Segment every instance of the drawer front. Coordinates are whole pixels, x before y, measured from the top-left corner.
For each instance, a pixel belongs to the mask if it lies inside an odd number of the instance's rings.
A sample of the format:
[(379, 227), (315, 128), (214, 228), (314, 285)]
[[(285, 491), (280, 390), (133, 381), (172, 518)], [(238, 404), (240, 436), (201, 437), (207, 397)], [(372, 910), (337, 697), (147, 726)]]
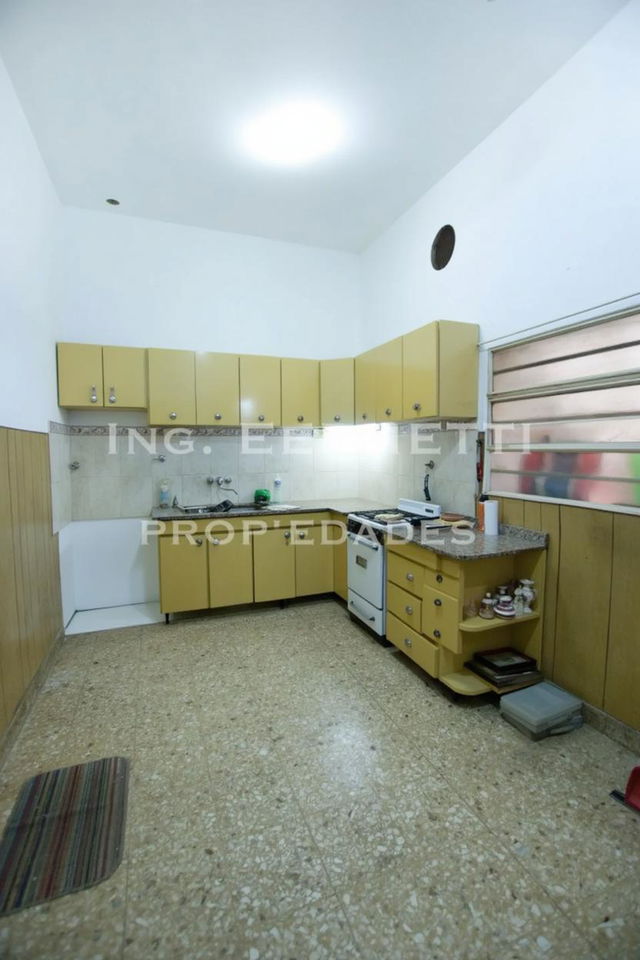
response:
[(434, 677), (438, 677), (439, 657), (439, 649), (437, 644), (413, 630), (389, 612), (387, 619), (387, 637), (397, 648), (401, 650), (429, 674)]
[(455, 652), (461, 652), (461, 644), (458, 626), (458, 600), (425, 586), (422, 608), (422, 632), (434, 640)]
[(452, 577), (440, 569), (425, 569), (424, 578), (425, 589), (429, 588), (436, 591), (445, 593), (452, 597), (457, 598), (459, 595), (459, 579)]
[(388, 578), (397, 585), (421, 598), (422, 596), (424, 581), (424, 568), (416, 563), (396, 554), (390, 553), (388, 556)]
[(405, 623), (419, 631), (421, 624), (421, 616), (422, 602), (413, 595), (393, 584), (388, 583), (387, 604), (389, 611)]

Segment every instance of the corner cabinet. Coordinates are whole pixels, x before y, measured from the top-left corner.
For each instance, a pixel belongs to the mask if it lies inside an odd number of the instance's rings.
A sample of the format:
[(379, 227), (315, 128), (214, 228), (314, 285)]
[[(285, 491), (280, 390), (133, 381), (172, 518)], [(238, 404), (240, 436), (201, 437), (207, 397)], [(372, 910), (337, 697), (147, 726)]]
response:
[(148, 352), (149, 412), (149, 422), (153, 425), (194, 425), (196, 421), (195, 364), (195, 355), (193, 351), (169, 350), (150, 348)]
[(472, 419), (477, 416), (478, 366), (478, 325), (448, 321), (436, 321), (403, 336), (403, 386), (402, 419), (408, 420), (435, 417), (455, 419)]
[[(536, 659), (540, 665), (542, 648), (542, 613), (545, 579), (546, 551), (541, 547), (511, 555), (458, 561), (437, 554), (415, 543), (389, 545), (387, 575), (387, 638), (426, 671), (458, 694), (475, 695), (490, 692), (507, 693), (513, 688), (499, 690), (466, 668), (464, 664), (478, 651), (509, 645)], [(465, 618), (464, 607), (472, 601), (478, 603), (485, 593), (500, 584), (523, 578), (535, 579), (538, 596), (533, 613), (508, 620), (497, 618), (484, 620), (478, 616)]]

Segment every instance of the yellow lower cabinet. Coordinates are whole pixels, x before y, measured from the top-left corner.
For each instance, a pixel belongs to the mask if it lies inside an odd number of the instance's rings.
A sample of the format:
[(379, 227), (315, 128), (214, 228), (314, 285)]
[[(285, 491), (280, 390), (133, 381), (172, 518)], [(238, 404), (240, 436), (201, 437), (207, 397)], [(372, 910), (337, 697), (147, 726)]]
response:
[(387, 606), (389, 611), (401, 620), (419, 632), (421, 625), (421, 613), (422, 605), (421, 600), (392, 583), (388, 583), (387, 588)]
[(387, 614), (387, 637), (397, 648), (401, 650), (429, 674), (434, 677), (439, 677), (439, 657), (440, 651), (438, 645), (434, 642), (416, 632), (391, 613)]
[(334, 547), (326, 527), (322, 526), (313, 526), (297, 531), (293, 529), (292, 534), (295, 538), (295, 566), (296, 596), (305, 596), (333, 591), (334, 576), (333, 571), (333, 555)]
[(290, 529), (271, 529), (264, 532), (253, 533), (254, 587), (254, 600), (258, 602), (289, 598), (296, 596), (296, 572), (295, 555), (296, 549), (292, 541), (292, 535)]
[(245, 537), (242, 531), (235, 531), (230, 533), (222, 533), (218, 536), (212, 535), (208, 542), (209, 564), (209, 607), (218, 607), (252, 603), (254, 598), (253, 579), (253, 544), (250, 536)]
[(422, 597), (425, 574), (425, 568), (406, 558), (389, 551), (388, 556), (388, 578), (394, 583), (402, 587), (406, 590), (420, 597)]
[(462, 639), (459, 630), (459, 605), (457, 600), (425, 586), (423, 597), (422, 610), (422, 632), (454, 652), (458, 653), (462, 651)]
[(159, 538), (160, 589), (160, 605), (163, 613), (169, 613), (207, 608), (209, 604), (209, 584), (206, 541), (205, 535), (192, 537), (184, 536), (177, 537), (165, 536)]

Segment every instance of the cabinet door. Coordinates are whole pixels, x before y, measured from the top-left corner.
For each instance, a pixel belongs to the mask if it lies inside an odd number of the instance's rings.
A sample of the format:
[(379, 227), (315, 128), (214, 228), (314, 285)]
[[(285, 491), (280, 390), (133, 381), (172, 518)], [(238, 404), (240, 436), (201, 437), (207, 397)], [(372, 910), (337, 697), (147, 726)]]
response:
[(229, 536), (225, 533), (217, 537), (213, 535), (208, 544), (209, 560), (209, 607), (217, 607), (248, 603), (252, 603), (254, 598), (253, 583), (253, 557), (252, 540), (250, 536), (245, 539), (242, 531), (236, 531)]
[(377, 422), (390, 422), (402, 420), (403, 399), (402, 390), (402, 338), (400, 337), (381, 345), (375, 349), (376, 417)]
[(159, 541), (160, 587), (160, 604), (162, 612), (167, 613), (203, 609), (209, 607), (209, 601), (206, 540), (204, 536), (185, 537), (162, 536)]
[(295, 560), (296, 596), (304, 596), (333, 591), (333, 542), (329, 538), (328, 530), (321, 526), (313, 526), (293, 534), (295, 538)]
[(154, 424), (181, 425), (192, 425), (196, 422), (194, 353), (190, 351), (156, 349), (152, 348), (148, 350), (149, 396), (149, 423)]
[(464, 419), (477, 417), (478, 383), (478, 325), (451, 321), (438, 321), (439, 393), (439, 416)]
[(146, 350), (142, 348), (118, 347), (105, 346), (102, 350), (104, 391), (104, 405), (130, 409), (145, 409), (147, 405), (147, 387)]
[(439, 415), (438, 402), (438, 325), (434, 322), (403, 336), (403, 420), (413, 419)]
[(195, 354), (197, 424), (202, 425), (238, 425), (240, 421), (239, 355), (207, 352)]
[(354, 361), (352, 357), (343, 359), (327, 360), (320, 361), (320, 382), (321, 420), (322, 424), (354, 424)]
[(240, 411), (242, 423), (262, 423), (277, 426), (281, 425), (281, 402), (280, 359), (276, 357), (254, 356), (245, 355), (240, 357)]
[(320, 420), (319, 407), (319, 361), (314, 360), (282, 358), (281, 363), (282, 409), (282, 422), (283, 426), (310, 425), (319, 424)]
[(371, 350), (359, 355), (355, 359), (355, 424), (371, 422), (375, 422), (375, 350)]
[(256, 602), (295, 597), (295, 548), (293, 544), (290, 530), (272, 529), (262, 533), (255, 533), (253, 537), (254, 577), (254, 593)]
[(58, 402), (60, 407), (83, 408), (101, 407), (103, 403), (102, 347), (98, 345), (69, 343), (58, 343), (57, 348), (58, 382)]

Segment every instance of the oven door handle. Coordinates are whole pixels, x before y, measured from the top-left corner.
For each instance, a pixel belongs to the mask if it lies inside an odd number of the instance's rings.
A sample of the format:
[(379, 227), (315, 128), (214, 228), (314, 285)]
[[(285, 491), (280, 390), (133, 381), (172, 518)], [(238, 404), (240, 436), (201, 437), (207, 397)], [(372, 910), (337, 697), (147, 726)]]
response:
[(379, 543), (372, 543), (369, 539), (362, 537), (356, 535), (352, 533), (348, 533), (348, 539), (360, 546), (365, 546), (375, 551), (379, 550)]
[(359, 609), (357, 605), (353, 601), (349, 601), (349, 606), (353, 608), (356, 613), (362, 618), (360, 619), (366, 620), (369, 622), (375, 622), (375, 617), (371, 616), (367, 616), (365, 612)]

